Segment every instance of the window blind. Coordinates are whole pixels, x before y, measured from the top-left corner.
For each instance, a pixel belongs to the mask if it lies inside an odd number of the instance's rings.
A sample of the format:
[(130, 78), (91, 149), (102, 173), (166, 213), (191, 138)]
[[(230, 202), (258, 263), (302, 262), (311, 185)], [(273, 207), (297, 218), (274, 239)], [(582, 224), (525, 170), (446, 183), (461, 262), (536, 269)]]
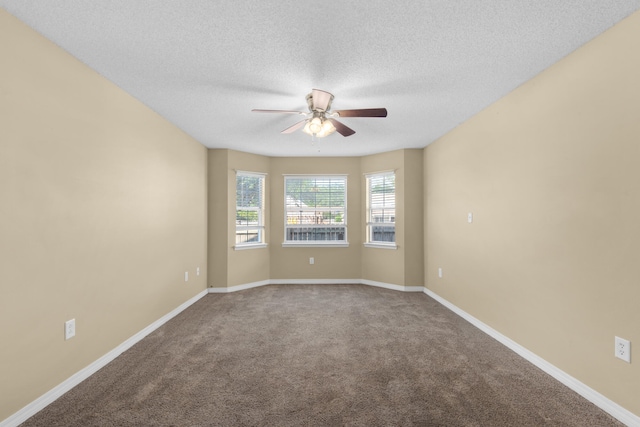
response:
[(395, 182), (395, 172), (385, 172), (374, 174), (366, 175), (367, 193), (367, 241), (371, 243), (391, 243), (395, 242), (395, 218), (396, 214)]
[(244, 172), (237, 172), (236, 177), (236, 245), (247, 245), (264, 243), (264, 175)]
[(308, 243), (327, 242), (346, 242), (346, 176), (285, 176), (285, 242)]

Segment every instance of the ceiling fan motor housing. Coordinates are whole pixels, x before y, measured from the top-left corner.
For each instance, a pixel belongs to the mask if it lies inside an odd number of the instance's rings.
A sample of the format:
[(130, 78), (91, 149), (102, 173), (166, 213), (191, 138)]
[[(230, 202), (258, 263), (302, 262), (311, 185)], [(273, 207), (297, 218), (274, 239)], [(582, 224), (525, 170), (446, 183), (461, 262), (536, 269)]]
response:
[(334, 98), (334, 95), (328, 92), (316, 89), (312, 89), (314, 90), (306, 96), (307, 103), (310, 111), (315, 112), (324, 112), (329, 111), (332, 102)]

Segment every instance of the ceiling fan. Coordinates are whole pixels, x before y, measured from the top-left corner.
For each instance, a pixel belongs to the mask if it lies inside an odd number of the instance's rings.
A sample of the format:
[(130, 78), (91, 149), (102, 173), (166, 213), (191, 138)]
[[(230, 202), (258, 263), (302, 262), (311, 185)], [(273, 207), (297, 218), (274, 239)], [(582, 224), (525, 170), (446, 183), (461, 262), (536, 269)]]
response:
[(288, 134), (302, 128), (304, 132), (316, 137), (325, 137), (336, 131), (345, 137), (352, 135), (356, 132), (342, 123), (336, 120), (336, 117), (387, 117), (387, 110), (383, 108), (359, 109), (339, 110), (329, 111), (334, 97), (331, 93), (318, 89), (314, 89), (306, 96), (309, 112), (290, 110), (275, 110), (253, 109), (254, 112), (292, 114), (306, 115), (305, 119), (283, 130), (281, 133)]

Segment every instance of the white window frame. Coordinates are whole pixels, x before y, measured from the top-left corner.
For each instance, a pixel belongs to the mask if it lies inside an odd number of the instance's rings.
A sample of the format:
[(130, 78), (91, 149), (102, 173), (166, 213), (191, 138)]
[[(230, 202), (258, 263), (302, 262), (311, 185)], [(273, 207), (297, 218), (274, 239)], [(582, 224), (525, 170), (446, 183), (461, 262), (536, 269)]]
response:
[[(300, 174), (296, 175), (288, 174), (284, 175), (284, 233), (282, 247), (348, 247), (347, 204), (348, 195), (347, 194), (348, 176), (341, 174), (329, 174), (307, 175)], [(343, 218), (342, 223), (336, 225), (328, 224), (304, 224), (304, 228), (326, 228), (330, 227), (343, 228), (344, 240), (287, 240), (288, 230), (297, 227), (289, 223), (287, 190), (287, 182), (295, 179), (322, 180), (344, 180), (344, 202), (341, 211)], [(309, 208), (315, 209), (316, 205)], [(299, 229), (300, 225), (296, 225)]]
[[(256, 172), (236, 171), (236, 226), (235, 230), (236, 242), (234, 245), (234, 250), (240, 250), (262, 248), (266, 247), (267, 245), (265, 238), (265, 202), (266, 174)], [(237, 191), (238, 179), (244, 177), (260, 179), (260, 197), (259, 206), (240, 206), (238, 203)], [(239, 224), (237, 220), (237, 213), (239, 210), (246, 211), (253, 211), (257, 212), (257, 225), (243, 224)], [(237, 242), (238, 231), (255, 230), (253, 229), (258, 229), (258, 241), (254, 242)]]
[[(396, 191), (397, 191), (395, 170), (385, 171), (365, 174), (366, 200), (365, 220), (366, 226), (365, 235), (366, 237), (364, 245), (366, 247), (388, 249), (397, 249), (396, 219), (397, 214), (396, 207)], [(394, 190), (393, 204), (387, 205), (385, 200), (381, 206), (375, 208), (372, 206), (372, 180), (383, 179), (393, 176)], [(373, 240), (373, 227), (383, 224), (387, 227), (393, 227), (394, 231), (394, 241), (392, 242), (377, 240)], [(393, 210), (393, 221), (385, 221), (386, 216), (383, 212), (382, 222), (373, 218), (373, 213), (376, 208), (384, 210)]]

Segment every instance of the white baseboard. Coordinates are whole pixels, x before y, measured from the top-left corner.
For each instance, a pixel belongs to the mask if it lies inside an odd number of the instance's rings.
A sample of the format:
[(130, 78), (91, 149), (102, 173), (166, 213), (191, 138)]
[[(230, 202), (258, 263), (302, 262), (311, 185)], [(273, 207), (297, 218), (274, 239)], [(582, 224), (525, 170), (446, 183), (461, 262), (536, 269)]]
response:
[(407, 286), (391, 284), (364, 279), (359, 281), (360, 283), (371, 286), (384, 288), (387, 289), (405, 292), (423, 292), (424, 286)]
[(359, 284), (363, 281), (356, 279), (325, 279), (321, 280), (315, 279), (272, 279), (270, 280), (266, 280), (225, 287), (214, 287), (208, 288), (209, 293), (230, 293), (249, 289), (274, 284)]
[(423, 292), (434, 299), (438, 302), (482, 331), (507, 347), (563, 384), (588, 400), (626, 425), (632, 427), (640, 427), (640, 417), (634, 414), (578, 380), (497, 331), (427, 288), (423, 288)]
[(360, 284), (363, 282), (359, 279), (272, 279), (269, 284), (308, 284), (312, 285), (315, 284), (319, 285), (328, 284)]
[(50, 404), (77, 385), (86, 379), (144, 338), (181, 312), (209, 293), (204, 290), (131, 337), (115, 348), (86, 367), (79, 371), (57, 386), (6, 419), (0, 422), (0, 427), (15, 427), (22, 423)]
[(253, 288), (268, 285), (272, 282), (269, 280), (260, 281), (228, 287), (220, 288), (222, 287), (214, 287), (208, 288), (208, 293), (227, 293), (239, 291)]
[(223, 288), (209, 288), (209, 293), (225, 293), (234, 292), (267, 285), (276, 284), (349, 284), (361, 284), (393, 290), (405, 292), (423, 292), (424, 286), (406, 286), (386, 283), (364, 279), (271, 279)]

